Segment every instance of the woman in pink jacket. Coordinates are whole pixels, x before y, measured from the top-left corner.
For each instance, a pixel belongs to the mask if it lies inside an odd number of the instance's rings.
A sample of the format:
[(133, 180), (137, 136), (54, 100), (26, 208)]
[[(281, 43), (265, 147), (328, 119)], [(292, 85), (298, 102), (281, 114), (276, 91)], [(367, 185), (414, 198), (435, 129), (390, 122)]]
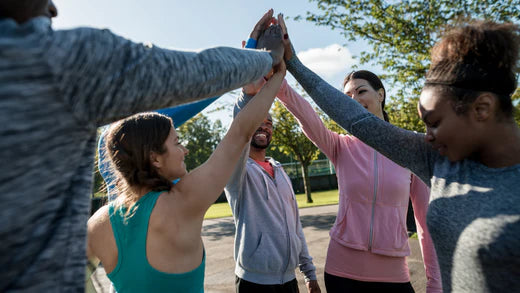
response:
[[(427, 292), (442, 292), (442, 287), (436, 253), (426, 226), (426, 215), (429, 199), (429, 190), (425, 184), (408, 170), (399, 166), (353, 136), (339, 134), (327, 129), (310, 104), (297, 93), (284, 81), (277, 96), (284, 105), (297, 119), (306, 136), (328, 157), (335, 166), (339, 188), (339, 209), (335, 224), (330, 232), (331, 239), (329, 244), (325, 268), (325, 281), (327, 292), (414, 292), (411, 283), (406, 258), (410, 253), (406, 224), (407, 207), (410, 198), (414, 208), (418, 235), (422, 251), (427, 278)], [(381, 119), (389, 120), (384, 108), (386, 92), (380, 79), (374, 74), (368, 71), (355, 71), (347, 76), (344, 83), (344, 92), (362, 105), (369, 111)]]

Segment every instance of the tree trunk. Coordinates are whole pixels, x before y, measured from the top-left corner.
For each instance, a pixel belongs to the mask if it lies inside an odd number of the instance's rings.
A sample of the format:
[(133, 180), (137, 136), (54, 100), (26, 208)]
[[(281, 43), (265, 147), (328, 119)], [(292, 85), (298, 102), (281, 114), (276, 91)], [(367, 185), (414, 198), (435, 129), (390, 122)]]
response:
[(303, 164), (302, 162), (301, 166), (302, 166), (303, 179), (304, 187), (307, 199), (307, 203), (313, 203), (313, 200), (311, 194), (310, 177), (309, 179), (308, 168), (309, 164)]

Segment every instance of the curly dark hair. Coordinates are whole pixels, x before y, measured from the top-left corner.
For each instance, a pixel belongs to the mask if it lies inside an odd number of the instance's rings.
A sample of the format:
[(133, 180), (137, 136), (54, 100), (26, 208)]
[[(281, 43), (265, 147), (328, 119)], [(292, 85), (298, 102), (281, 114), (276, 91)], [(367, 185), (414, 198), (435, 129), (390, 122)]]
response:
[(520, 30), (517, 25), (510, 23), (497, 23), (489, 21), (473, 21), (473, 22), (450, 30), (433, 48), (431, 65), (426, 77), (425, 87), (440, 87), (454, 102), (454, 110), (459, 114), (466, 113), (469, 105), (483, 92), (490, 92), (495, 94), (499, 102), (501, 114), (507, 118), (511, 118), (513, 114), (513, 108), (511, 96), (517, 87), (516, 75), (519, 55), (520, 41)]

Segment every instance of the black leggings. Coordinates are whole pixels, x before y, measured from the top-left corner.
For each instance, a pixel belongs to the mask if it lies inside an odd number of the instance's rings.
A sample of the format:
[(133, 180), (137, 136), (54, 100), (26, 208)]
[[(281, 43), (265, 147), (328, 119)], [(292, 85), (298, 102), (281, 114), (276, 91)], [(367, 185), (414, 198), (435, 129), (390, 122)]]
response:
[(334, 275), (328, 274), (326, 271), (324, 274), (324, 278), (326, 289), (328, 293), (364, 293), (369, 292), (400, 293), (413, 293), (415, 292), (410, 282), (402, 283), (376, 282), (367, 282), (355, 280), (347, 278), (339, 277)]
[(240, 278), (236, 275), (235, 285), (236, 283), (236, 292), (239, 293), (299, 293), (299, 290), (297, 280), (295, 279), (292, 280), (283, 284), (271, 285), (265, 285), (253, 283)]

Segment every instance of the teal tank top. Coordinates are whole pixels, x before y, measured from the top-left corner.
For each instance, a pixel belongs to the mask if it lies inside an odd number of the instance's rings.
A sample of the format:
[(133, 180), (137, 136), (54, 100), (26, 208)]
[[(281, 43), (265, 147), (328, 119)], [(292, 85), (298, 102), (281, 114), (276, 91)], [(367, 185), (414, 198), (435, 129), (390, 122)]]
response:
[(167, 273), (156, 270), (149, 264), (146, 255), (146, 242), (150, 215), (161, 192), (154, 192), (152, 191), (143, 196), (135, 205), (133, 209), (133, 215), (125, 218), (124, 215), (127, 209), (121, 208), (115, 211), (113, 204), (109, 204), (109, 210), (110, 220), (117, 246), (118, 252), (118, 260), (115, 269), (108, 276), (117, 292), (121, 293), (132, 292), (167, 292), (200, 293), (204, 293), (205, 252), (203, 252), (201, 264), (196, 268), (189, 272), (178, 274)]

